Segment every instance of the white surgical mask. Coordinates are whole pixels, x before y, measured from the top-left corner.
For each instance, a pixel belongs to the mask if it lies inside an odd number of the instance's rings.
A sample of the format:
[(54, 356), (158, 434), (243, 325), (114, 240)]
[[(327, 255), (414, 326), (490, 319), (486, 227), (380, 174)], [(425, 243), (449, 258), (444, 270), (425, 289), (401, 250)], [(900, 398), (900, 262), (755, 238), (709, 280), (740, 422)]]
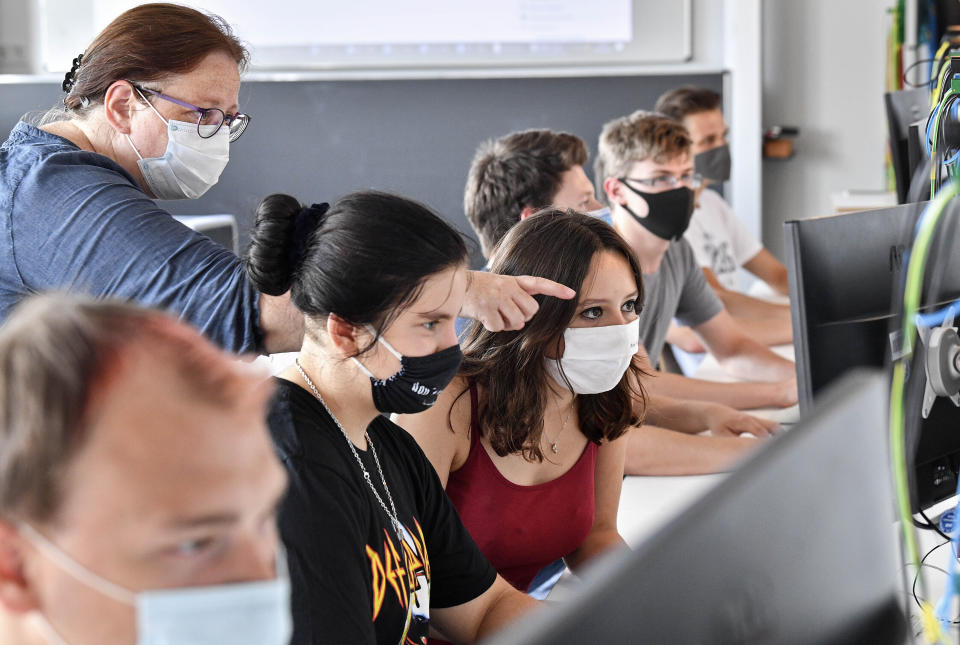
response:
[[(292, 633), (292, 620), (290, 610), (290, 586), (282, 550), (277, 555), (277, 578), (270, 580), (197, 587), (151, 590), (134, 592), (107, 580), (87, 569), (30, 526), (23, 523), (20, 527), (21, 535), (37, 548), (44, 556), (80, 583), (122, 603), (135, 606), (137, 618), (137, 645), (219, 645), (225, 643), (232, 645), (287, 645)], [(42, 623), (46, 638), (53, 645), (68, 645), (54, 629), (44, 617)]]
[[(151, 103), (146, 102), (160, 120), (167, 124), (168, 140), (164, 157), (143, 158), (128, 135), (124, 135), (138, 157), (138, 166), (149, 189), (159, 199), (194, 199), (201, 196), (216, 184), (229, 159), (229, 128), (224, 125), (210, 138), (200, 137), (197, 124), (173, 120), (165, 120)], [(219, 126), (213, 125), (201, 125), (199, 131), (206, 133), (211, 132)]]
[(564, 351), (561, 359), (546, 359), (546, 371), (558, 384), (568, 386), (575, 394), (596, 394), (612, 390), (621, 380), (639, 346), (639, 318), (626, 324), (597, 327), (567, 328), (564, 332)]

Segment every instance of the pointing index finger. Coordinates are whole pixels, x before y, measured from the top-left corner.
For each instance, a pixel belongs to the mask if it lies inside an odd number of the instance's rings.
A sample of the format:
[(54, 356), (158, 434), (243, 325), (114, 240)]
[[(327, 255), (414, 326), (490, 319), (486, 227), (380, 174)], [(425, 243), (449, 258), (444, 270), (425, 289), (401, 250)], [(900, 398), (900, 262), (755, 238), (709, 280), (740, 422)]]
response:
[(559, 283), (549, 280), (545, 278), (525, 275), (517, 277), (517, 282), (528, 294), (533, 295), (541, 294), (555, 297), (566, 300), (571, 299), (576, 296), (576, 292), (572, 289)]

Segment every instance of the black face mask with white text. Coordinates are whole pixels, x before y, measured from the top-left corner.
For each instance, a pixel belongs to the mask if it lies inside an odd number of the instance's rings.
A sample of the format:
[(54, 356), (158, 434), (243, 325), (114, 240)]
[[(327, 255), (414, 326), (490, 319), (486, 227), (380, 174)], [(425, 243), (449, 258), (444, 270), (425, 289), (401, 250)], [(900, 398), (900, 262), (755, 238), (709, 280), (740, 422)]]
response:
[(644, 217), (639, 216), (626, 205), (621, 205), (639, 223), (650, 232), (664, 240), (679, 240), (687, 229), (694, 211), (694, 191), (689, 188), (682, 186), (666, 191), (657, 193), (650, 193), (638, 190), (628, 184), (626, 178), (621, 178), (621, 183), (637, 195), (644, 199), (648, 206), (648, 214)]
[(353, 360), (370, 379), (374, 406), (382, 413), (411, 414), (421, 412), (431, 407), (436, 401), (439, 395), (455, 377), (464, 358), (458, 344), (432, 354), (416, 357), (405, 356), (396, 351), (381, 335), (377, 340), (401, 362), (400, 370), (386, 379), (377, 379), (355, 356)]

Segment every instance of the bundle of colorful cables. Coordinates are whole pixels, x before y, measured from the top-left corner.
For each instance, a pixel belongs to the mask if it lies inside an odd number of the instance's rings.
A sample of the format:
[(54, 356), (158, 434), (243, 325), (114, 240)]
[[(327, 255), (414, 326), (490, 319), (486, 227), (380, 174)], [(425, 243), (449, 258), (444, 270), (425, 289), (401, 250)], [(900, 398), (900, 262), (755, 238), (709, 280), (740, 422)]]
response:
[[(912, 516), (908, 481), (905, 433), (905, 390), (908, 364), (911, 358), (917, 332), (917, 325), (928, 256), (937, 227), (951, 200), (960, 193), (960, 183), (954, 178), (940, 190), (919, 219), (909, 257), (903, 296), (902, 340), (905, 352), (893, 365), (890, 402), (890, 450), (899, 518), (906, 558), (919, 570), (920, 560), (916, 534)], [(946, 592), (937, 612), (926, 599), (921, 602), (922, 621), (926, 643), (950, 643), (946, 630), (955, 587), (956, 552), (959, 530), (955, 529), (952, 534), (954, 550)], [(922, 325), (929, 320), (944, 320), (950, 307), (920, 319)], [(927, 598), (924, 581), (920, 576), (922, 598)]]

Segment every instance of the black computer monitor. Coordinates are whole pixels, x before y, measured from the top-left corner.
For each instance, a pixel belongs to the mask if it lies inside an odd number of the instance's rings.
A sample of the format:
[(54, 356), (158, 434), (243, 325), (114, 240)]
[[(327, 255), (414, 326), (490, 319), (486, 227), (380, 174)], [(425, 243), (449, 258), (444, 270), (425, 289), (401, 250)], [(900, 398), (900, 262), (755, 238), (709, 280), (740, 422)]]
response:
[[(926, 203), (916, 203), (885, 209), (785, 222), (786, 254), (792, 310), (795, 354), (801, 415), (809, 410), (822, 389), (854, 367), (889, 367), (892, 352), (899, 351), (900, 304), (895, 289), (902, 293), (904, 258), (909, 249), (915, 225)], [(954, 494), (960, 469), (960, 410), (946, 399), (937, 399), (928, 419), (920, 419), (917, 391), (921, 396), (925, 376), (918, 351), (908, 378), (908, 390), (914, 394), (907, 419), (908, 457), (915, 467), (910, 471), (912, 506), (916, 512)], [(960, 256), (947, 246), (927, 275), (939, 275), (938, 304), (945, 304), (960, 296)], [(925, 289), (924, 303), (930, 295)]]
[(860, 373), (839, 384), (802, 422), (769, 444), (633, 552), (611, 555), (587, 574), (571, 601), (540, 610), (492, 639), (488, 645), (556, 645), (592, 643), (762, 643), (792, 644), (904, 643), (906, 624), (899, 602), (899, 569), (885, 433), (886, 382), (878, 373)]
[(918, 133), (916, 123), (924, 122), (930, 111), (930, 92), (926, 89), (908, 89), (884, 94), (890, 149), (899, 204), (910, 202), (909, 189), (918, 168), (924, 160), (920, 146), (922, 139)]

